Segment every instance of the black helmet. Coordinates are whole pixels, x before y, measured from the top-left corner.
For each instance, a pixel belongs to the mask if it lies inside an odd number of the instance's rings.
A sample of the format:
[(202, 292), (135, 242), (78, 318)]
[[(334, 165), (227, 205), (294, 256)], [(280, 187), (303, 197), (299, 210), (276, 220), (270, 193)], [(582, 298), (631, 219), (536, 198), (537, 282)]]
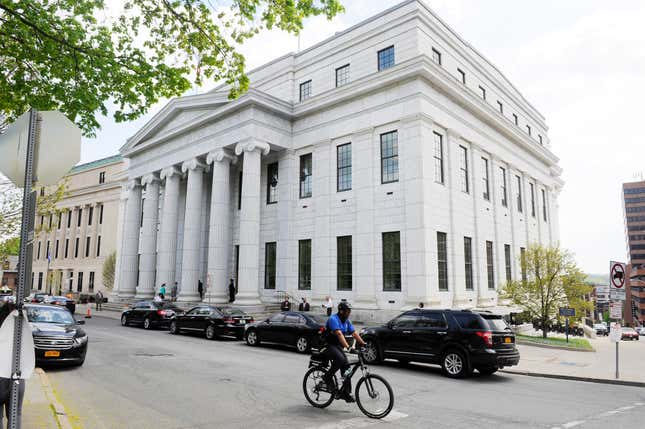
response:
[(338, 304), (338, 311), (347, 310), (351, 310), (351, 306), (349, 303), (342, 301)]

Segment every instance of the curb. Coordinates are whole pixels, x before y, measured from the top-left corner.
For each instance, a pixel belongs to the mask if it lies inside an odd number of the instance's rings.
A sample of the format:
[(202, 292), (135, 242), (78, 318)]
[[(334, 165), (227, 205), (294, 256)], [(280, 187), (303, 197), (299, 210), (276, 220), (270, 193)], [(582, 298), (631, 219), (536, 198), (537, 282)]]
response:
[(603, 384), (620, 385), (624, 386), (639, 387), (645, 388), (645, 382), (640, 382), (624, 380), (606, 379), (579, 376), (575, 376), (554, 374), (542, 373), (527, 371), (507, 370), (503, 369), (499, 371), (509, 374), (521, 375), (525, 376), (545, 378), (569, 380), (570, 381), (578, 381)]
[(73, 427), (68, 419), (66, 411), (62, 404), (58, 401), (53, 392), (53, 389), (49, 381), (49, 379), (45, 371), (40, 368), (36, 368), (35, 371), (40, 377), (41, 387), (46, 397), (49, 401), (54, 413), (54, 416), (58, 423), (58, 427), (62, 429), (73, 429)]
[(516, 344), (529, 346), (543, 348), (560, 350), (580, 352), (594, 352), (597, 350), (593, 349), (585, 349), (577, 348), (562, 346), (555, 345), (545, 344), (517, 339)]

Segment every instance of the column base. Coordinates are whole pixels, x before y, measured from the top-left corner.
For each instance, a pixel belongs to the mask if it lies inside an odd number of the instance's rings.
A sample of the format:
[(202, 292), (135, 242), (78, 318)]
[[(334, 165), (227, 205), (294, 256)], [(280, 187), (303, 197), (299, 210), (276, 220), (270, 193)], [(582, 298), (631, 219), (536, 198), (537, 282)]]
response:
[(155, 293), (153, 290), (143, 290), (141, 291), (137, 291), (135, 295), (134, 296), (135, 299), (149, 299), (154, 297)]
[(133, 291), (119, 291), (117, 295), (120, 298), (134, 298), (135, 296), (135, 292)]
[(235, 298), (234, 304), (245, 305), (259, 305), (263, 303), (260, 299), (259, 294), (255, 293), (238, 293)]
[(182, 294), (180, 291), (178, 298), (177, 299), (178, 302), (200, 302), (201, 300), (198, 292), (191, 292)]
[(228, 295), (220, 294), (213, 294), (209, 295), (205, 295), (202, 301), (206, 303), (220, 304), (224, 304), (228, 303), (229, 299)]

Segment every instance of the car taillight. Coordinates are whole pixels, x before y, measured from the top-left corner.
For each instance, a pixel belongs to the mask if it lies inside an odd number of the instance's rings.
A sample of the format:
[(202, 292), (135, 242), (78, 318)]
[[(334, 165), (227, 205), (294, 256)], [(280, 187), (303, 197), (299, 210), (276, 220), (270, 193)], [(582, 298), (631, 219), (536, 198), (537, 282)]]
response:
[(157, 313), (160, 316), (165, 316), (167, 314), (165, 310), (158, 310)]
[(485, 345), (488, 347), (492, 347), (493, 345), (492, 336), (492, 332), (488, 331), (477, 331), (476, 334), (483, 340)]
[(223, 322), (228, 324), (232, 324), (236, 322), (232, 319), (224, 319)]
[(321, 334), (325, 331), (325, 327), (321, 326), (319, 329), (319, 334)]

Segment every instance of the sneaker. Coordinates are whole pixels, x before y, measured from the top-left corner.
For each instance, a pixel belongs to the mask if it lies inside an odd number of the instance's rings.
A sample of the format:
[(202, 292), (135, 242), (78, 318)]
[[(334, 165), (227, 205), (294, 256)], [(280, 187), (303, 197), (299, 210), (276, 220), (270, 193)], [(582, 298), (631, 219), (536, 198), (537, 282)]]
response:
[(341, 392), (340, 399), (346, 400), (344, 401), (347, 403), (353, 403), (356, 401), (350, 393), (343, 392), (342, 394)]

